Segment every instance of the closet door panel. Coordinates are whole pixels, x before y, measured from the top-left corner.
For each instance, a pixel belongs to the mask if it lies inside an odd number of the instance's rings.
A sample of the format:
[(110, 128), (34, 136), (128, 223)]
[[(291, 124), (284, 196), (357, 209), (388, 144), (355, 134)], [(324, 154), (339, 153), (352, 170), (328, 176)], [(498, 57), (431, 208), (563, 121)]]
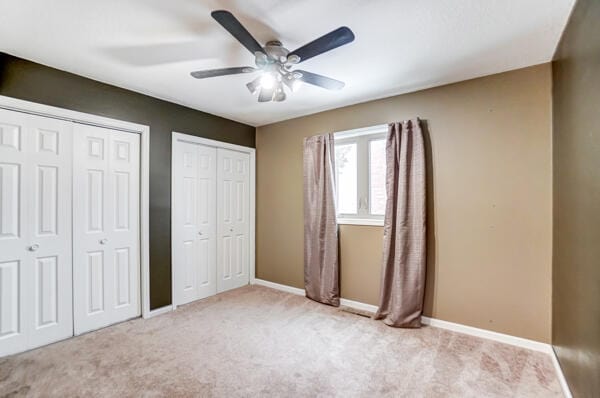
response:
[(249, 282), (249, 263), (248, 259), (249, 249), (249, 179), (249, 154), (223, 149), (218, 149), (218, 196), (217, 200), (218, 232), (218, 250), (217, 271), (218, 291), (223, 291), (243, 286)]
[(198, 298), (203, 298), (216, 294), (216, 216), (215, 211), (216, 205), (216, 161), (217, 153), (216, 148), (198, 145), (198, 187), (197, 214), (198, 230), (197, 235), (198, 273), (197, 277), (198, 289)]
[(74, 215), (74, 250), (73, 267), (74, 279), (74, 325), (76, 334), (108, 324), (110, 320), (107, 299), (111, 294), (109, 281), (111, 276), (107, 264), (107, 245), (100, 242), (106, 239), (107, 230), (109, 195), (107, 189), (108, 158), (107, 153), (109, 136), (107, 130), (97, 127), (82, 125), (76, 125), (74, 133), (74, 192), (79, 194), (74, 201), (73, 211)]
[(75, 148), (75, 165), (74, 190), (81, 193), (74, 204), (74, 292), (75, 334), (96, 329), (140, 315), (139, 218), (139, 135), (99, 127), (76, 124), (74, 144)]
[(72, 126), (68, 122), (16, 112), (0, 110), (0, 306), (0, 356), (50, 343), (72, 335), (72, 283), (71, 186)]
[(30, 336), (31, 346), (40, 346), (72, 335), (72, 210), (72, 124), (61, 120), (31, 116), (35, 122), (24, 141), (31, 150), (28, 154), (29, 169), (27, 179), (32, 182), (28, 205), (30, 236), (30, 250), (33, 284), (33, 326)]
[(216, 262), (216, 218), (214, 210), (216, 205), (216, 152), (215, 148), (179, 141), (174, 146), (173, 217), (173, 255), (175, 304), (180, 305), (215, 294), (216, 288), (215, 266)]
[(181, 188), (181, 199), (178, 208), (181, 217), (173, 221), (179, 225), (180, 236), (176, 245), (173, 249), (179, 260), (175, 269), (175, 298), (176, 304), (185, 304), (198, 298), (197, 267), (197, 247), (196, 243), (197, 235), (197, 208), (196, 204), (198, 200), (198, 154), (197, 145), (189, 143), (179, 143), (182, 150), (182, 156), (173, 155), (179, 162), (179, 172), (175, 174), (177, 179), (173, 184)]
[(22, 141), (28, 129), (27, 119), (24, 115), (0, 109), (0, 355), (6, 355), (25, 350), (28, 346), (28, 333), (29, 329), (27, 311), (30, 307), (27, 302), (28, 297), (26, 293), (30, 286), (26, 283), (31, 280), (26, 274), (27, 270), (28, 253), (26, 249), (29, 243), (26, 229), (27, 223), (24, 199), (27, 195), (24, 177), (24, 171), (27, 167), (25, 152)]
[(107, 225), (109, 229), (109, 244), (112, 244), (111, 263), (114, 287), (110, 303), (112, 312), (112, 323), (128, 319), (140, 315), (140, 266), (139, 201), (139, 134), (111, 131), (110, 148), (109, 173), (110, 177), (109, 188), (112, 204)]

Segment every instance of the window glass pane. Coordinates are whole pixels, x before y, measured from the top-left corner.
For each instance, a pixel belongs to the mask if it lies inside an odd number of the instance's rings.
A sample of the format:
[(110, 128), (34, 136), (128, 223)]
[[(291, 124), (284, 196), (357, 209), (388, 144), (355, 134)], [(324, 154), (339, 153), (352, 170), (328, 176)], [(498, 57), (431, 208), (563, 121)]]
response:
[(385, 215), (386, 195), (385, 179), (386, 177), (386, 164), (385, 141), (384, 139), (370, 141), (369, 148), (369, 181), (370, 213), (374, 215)]
[(353, 143), (351, 144), (343, 144), (335, 146), (336, 177), (337, 187), (337, 212), (340, 214), (357, 214), (357, 145)]

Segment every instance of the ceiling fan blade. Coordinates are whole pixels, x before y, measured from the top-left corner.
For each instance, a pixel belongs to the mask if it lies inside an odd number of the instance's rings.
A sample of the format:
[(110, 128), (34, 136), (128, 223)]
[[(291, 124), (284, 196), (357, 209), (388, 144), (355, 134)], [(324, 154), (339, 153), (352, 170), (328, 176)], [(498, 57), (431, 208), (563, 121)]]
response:
[(232, 67), (228, 68), (214, 69), (209, 70), (197, 71), (191, 72), (191, 76), (195, 78), (199, 79), (229, 75), (245, 73), (251, 73), (256, 71), (256, 69), (252, 67)]
[(355, 38), (353, 32), (347, 27), (341, 27), (291, 52), (288, 56), (288, 58), (293, 55), (298, 56), (301, 62), (323, 53), (352, 42)]
[(325, 76), (301, 70), (296, 70), (303, 75), (297, 79), (301, 80), (306, 83), (321, 87), (330, 90), (338, 90), (342, 89), (345, 85), (345, 83)]
[(235, 17), (235, 16), (228, 11), (224, 10), (218, 10), (211, 13), (212, 17), (220, 24), (246, 48), (253, 54), (260, 52), (264, 53), (264, 49), (262, 47), (256, 40)]
[(261, 88), (258, 99), (259, 102), (267, 102), (272, 101), (275, 88), (273, 87), (271, 88)]

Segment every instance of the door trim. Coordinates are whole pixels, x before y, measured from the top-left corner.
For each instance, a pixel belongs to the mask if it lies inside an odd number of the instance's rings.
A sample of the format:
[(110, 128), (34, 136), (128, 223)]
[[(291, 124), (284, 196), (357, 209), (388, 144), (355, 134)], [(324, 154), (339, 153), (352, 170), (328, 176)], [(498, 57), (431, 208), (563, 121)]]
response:
[[(250, 159), (249, 192), (250, 197), (249, 202), (250, 207), (249, 222), (249, 283), (255, 280), (255, 209), (256, 169), (256, 149), (249, 147), (214, 140), (173, 131), (172, 134), (172, 143), (171, 152), (173, 155), (173, 149), (177, 141), (181, 141), (196, 144), (212, 147), (231, 150), (249, 154)], [(171, 257), (172, 302), (172, 309), (175, 310), (176, 306), (174, 298), (175, 292), (173, 250)], [(174, 179), (174, 160), (172, 155), (171, 159), (171, 204), (175, 203), (175, 193), (172, 187), (172, 183)], [(174, 207), (172, 204), (171, 209), (171, 247), (173, 247), (174, 225), (173, 221), (174, 215)]]
[(149, 126), (66, 109), (37, 103), (0, 95), (0, 108), (8, 110), (56, 119), (112, 129), (132, 133), (140, 134), (140, 238), (141, 290), (142, 317), (147, 318), (151, 315), (149, 289), (149, 138)]

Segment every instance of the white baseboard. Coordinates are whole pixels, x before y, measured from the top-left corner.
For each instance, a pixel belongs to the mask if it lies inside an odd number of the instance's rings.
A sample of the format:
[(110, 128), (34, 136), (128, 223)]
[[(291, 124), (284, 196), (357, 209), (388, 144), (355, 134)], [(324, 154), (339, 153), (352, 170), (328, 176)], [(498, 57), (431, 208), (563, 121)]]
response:
[(305, 296), (305, 292), (304, 289), (294, 287), (277, 283), (255, 278), (255, 279), (251, 280), (251, 284), (255, 284), (286, 292), (297, 295)]
[[(422, 316), (422, 324), (453, 331), (499, 342), (544, 353), (551, 356), (561, 387), (566, 398), (572, 398), (571, 394), (557, 359), (555, 353), (550, 344), (540, 342), (523, 338), (478, 328), (433, 318)], [(305, 290), (260, 279), (253, 279), (251, 283), (279, 290), (297, 295), (305, 296)], [(341, 298), (340, 305), (363, 311), (374, 312), (377, 310), (377, 306), (372, 305), (352, 300)]]
[(148, 319), (162, 314), (170, 312), (174, 309), (172, 305), (166, 305), (168, 306), (161, 307), (150, 311), (143, 316), (144, 319)]
[(551, 348), (552, 361), (558, 377), (559, 383), (562, 389), (565, 398), (574, 398), (571, 392), (563, 372), (559, 362), (555, 351)]
[(433, 318), (422, 316), (422, 324), (449, 330), (465, 334), (487, 339), (536, 351), (542, 352), (548, 354), (552, 354), (552, 349), (549, 344), (523, 338), (501, 333), (447, 321)]
[(348, 299), (341, 298), (340, 301), (340, 306), (344, 306), (358, 310), (367, 312), (374, 313), (377, 311), (378, 307), (374, 305), (364, 303)]

